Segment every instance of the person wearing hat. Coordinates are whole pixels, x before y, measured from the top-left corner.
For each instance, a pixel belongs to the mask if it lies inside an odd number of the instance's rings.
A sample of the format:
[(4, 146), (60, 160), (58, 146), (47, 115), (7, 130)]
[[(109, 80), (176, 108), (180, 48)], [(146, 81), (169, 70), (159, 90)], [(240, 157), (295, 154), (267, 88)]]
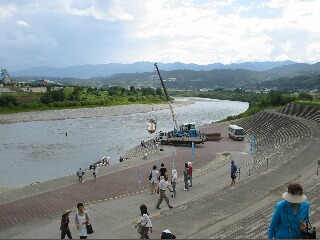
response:
[(231, 182), (230, 186), (233, 185), (235, 185), (235, 180), (237, 176), (236, 174), (237, 172), (237, 167), (232, 159), (231, 164)]
[(282, 196), (283, 200), (279, 201), (275, 206), (268, 230), (268, 239), (292, 239), (299, 238), (301, 234), (301, 231), (305, 231), (307, 227), (307, 223), (309, 220), (309, 214), (310, 202), (306, 201), (307, 197), (303, 194), (303, 190), (300, 184), (296, 183), (292, 183), (288, 185), (288, 190)]
[(90, 220), (88, 214), (84, 209), (84, 204), (82, 203), (78, 203), (77, 205), (78, 211), (75, 216), (75, 220), (77, 231), (78, 229), (78, 235), (80, 238), (81, 239), (87, 239), (87, 230), (86, 226), (89, 222)]
[(172, 175), (171, 182), (173, 193), (171, 196), (173, 197), (171, 198), (176, 197), (176, 189), (177, 179), (178, 173), (176, 169), (173, 169), (172, 171)]
[(61, 220), (61, 224), (60, 228), (61, 232), (61, 239), (65, 239), (66, 234), (68, 237), (68, 239), (72, 239), (72, 237), (69, 226), (69, 222), (70, 222), (69, 218), (69, 214), (71, 211), (72, 210), (67, 210), (63, 212)]

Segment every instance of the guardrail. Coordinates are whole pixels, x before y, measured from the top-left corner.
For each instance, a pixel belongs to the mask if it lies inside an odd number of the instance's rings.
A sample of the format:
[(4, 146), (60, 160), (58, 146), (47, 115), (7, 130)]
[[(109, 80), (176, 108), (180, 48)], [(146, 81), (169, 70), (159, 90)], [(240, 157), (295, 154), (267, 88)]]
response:
[[(261, 168), (265, 167), (264, 171), (265, 169), (266, 171), (269, 167), (269, 157), (264, 157), (264, 158), (257, 160), (242, 166), (238, 168), (238, 172), (237, 173), (239, 177), (239, 181), (241, 178), (241, 176), (251, 176), (255, 170), (261, 170)], [(320, 160), (318, 160), (317, 169), (317, 175), (319, 175), (320, 170)]]
[(247, 176), (245, 175), (251, 176), (251, 175), (253, 171), (263, 167), (266, 167), (267, 170), (269, 166), (269, 159), (268, 157), (264, 157), (264, 158), (257, 160), (256, 160), (252, 162), (242, 166), (238, 168), (238, 172), (237, 172), (239, 176), (239, 179), (240, 181), (241, 175)]

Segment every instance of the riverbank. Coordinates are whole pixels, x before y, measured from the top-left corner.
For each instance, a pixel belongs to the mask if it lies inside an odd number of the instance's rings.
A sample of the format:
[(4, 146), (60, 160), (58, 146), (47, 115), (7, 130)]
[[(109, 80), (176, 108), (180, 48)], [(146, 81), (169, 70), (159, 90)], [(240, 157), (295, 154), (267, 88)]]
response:
[[(172, 117), (166, 104), (158, 105), (138, 105), (133, 105), (94, 109), (78, 109), (67, 114), (71, 110), (63, 111), (51, 111), (54, 115), (48, 115), (48, 112), (26, 113), (25, 117), (31, 116), (33, 121), (27, 121), (23, 117), (22, 122), (13, 124), (0, 124), (0, 132), (3, 137), (0, 141), (1, 161), (1, 166), (4, 173), (0, 176), (2, 186), (11, 187), (45, 181), (73, 174), (76, 168), (85, 167), (101, 159), (102, 156), (110, 156), (110, 163), (117, 163), (120, 155), (122, 155), (130, 148), (140, 144), (141, 140), (147, 140), (153, 137), (146, 130), (147, 119), (152, 118), (156, 119), (158, 130), (172, 129)], [(207, 126), (211, 123), (243, 111), (247, 108), (247, 104), (235, 102), (193, 98), (189, 99), (184, 99), (177, 98), (174, 106), (178, 122), (195, 122), (198, 127)], [(10, 121), (21, 121), (16, 114), (10, 114)], [(64, 119), (57, 122), (53, 119)], [(67, 119), (72, 116), (77, 119)], [(19, 176), (19, 178), (12, 178), (12, 176)]]
[[(72, 109), (56, 110), (38, 111), (17, 113), (7, 114), (0, 114), (0, 124), (6, 124), (18, 122), (43, 121), (54, 120), (74, 119), (79, 118), (90, 118), (108, 116), (123, 115), (127, 115), (135, 113), (143, 113), (147, 112), (160, 110), (169, 108), (168, 104), (134, 104), (130, 105), (125, 105), (105, 107)], [(192, 101), (184, 101), (182, 102), (178, 102), (171, 104), (175, 107), (180, 107), (195, 103)]]
[[(136, 104), (132, 105), (124, 105), (107, 107), (89, 108), (75, 109), (55, 110), (39, 111), (18, 113), (8, 114), (0, 114), (0, 124), (6, 124), (20, 122), (42, 121), (59, 120), (67, 119), (86, 118), (91, 118), (107, 116), (126, 115), (137, 113), (143, 113), (147, 112), (160, 110), (169, 108), (168, 104)], [(30, 185), (29, 183), (24, 185), (20, 185), (0, 186), (0, 193)], [(195, 103), (192, 101), (184, 101), (171, 104), (175, 107), (180, 107)]]

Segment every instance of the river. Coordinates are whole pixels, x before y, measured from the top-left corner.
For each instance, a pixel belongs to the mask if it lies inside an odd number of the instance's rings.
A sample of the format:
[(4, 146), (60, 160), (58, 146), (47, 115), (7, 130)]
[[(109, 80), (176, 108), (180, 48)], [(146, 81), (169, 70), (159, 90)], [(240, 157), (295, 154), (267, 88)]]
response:
[[(109, 156), (112, 164), (117, 163), (120, 157), (127, 149), (140, 144), (141, 140), (147, 140), (155, 137), (155, 134), (149, 134), (146, 127), (148, 118), (154, 118), (157, 122), (157, 131), (165, 131), (173, 129), (173, 123), (171, 113), (169, 109), (166, 109), (145, 113), (99, 117), (59, 120), (22, 122), (6, 124), (0, 124), (0, 164), (1, 168), (0, 181), (0, 186), (20, 186), (52, 179), (75, 173), (79, 167), (83, 168), (99, 160), (104, 156)], [(174, 109), (178, 124), (190, 122), (195, 123), (197, 127), (224, 119), (228, 116), (236, 115), (245, 111), (248, 107), (248, 103), (241, 102), (196, 98), (191, 98), (196, 103)], [(186, 101), (189, 99), (179, 98), (175, 101)]]

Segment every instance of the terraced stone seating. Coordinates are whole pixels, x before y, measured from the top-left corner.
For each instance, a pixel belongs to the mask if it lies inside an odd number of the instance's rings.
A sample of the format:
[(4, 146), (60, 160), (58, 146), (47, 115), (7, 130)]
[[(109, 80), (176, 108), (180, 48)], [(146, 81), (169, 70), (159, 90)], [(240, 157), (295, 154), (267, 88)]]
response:
[[(314, 119), (319, 118), (319, 110), (309, 106), (304, 106), (296, 107), (292, 104), (289, 104), (281, 110), (296, 116), (285, 116), (280, 111), (268, 110), (260, 112), (245, 119), (239, 120), (236, 124), (244, 128), (246, 132), (248, 141), (253, 134), (255, 137), (255, 153), (253, 156), (253, 162), (239, 167), (240, 172), (238, 185), (241, 186), (246, 183), (248, 178), (254, 176), (259, 177), (259, 173), (273, 170), (288, 161), (297, 157), (315, 141), (312, 136), (311, 129), (305, 120), (299, 120), (299, 117)], [(281, 200), (281, 196), (275, 196), (274, 200), (258, 210), (232, 223), (232, 225), (228, 224), (223, 225), (218, 231), (206, 237), (212, 239), (266, 239), (269, 224), (276, 202)], [(319, 206), (320, 202), (320, 175), (309, 177), (303, 184), (304, 190), (311, 204), (310, 213), (310, 220), (313, 226), (320, 228), (320, 210)]]
[[(237, 221), (230, 226), (226, 226), (218, 232), (214, 233), (207, 237), (210, 239), (266, 239), (268, 230), (269, 222), (272, 216), (275, 204), (282, 198), (279, 196), (278, 200), (276, 200), (259, 210)], [(304, 186), (304, 191), (307, 196), (310, 203), (310, 221), (318, 230), (320, 226), (320, 212), (319, 203), (320, 189), (319, 176), (316, 176), (308, 181)]]
[(319, 106), (315, 106), (298, 104), (292, 102), (277, 110), (277, 112), (284, 114), (300, 117), (308, 120), (313, 121), (320, 123), (320, 108)]
[(139, 158), (144, 158), (148, 155), (150, 155), (157, 152), (158, 150), (155, 144), (154, 143), (153, 139), (151, 139), (149, 140), (144, 142), (146, 147), (144, 147), (141, 145), (136, 146), (126, 151), (124, 155), (124, 158), (132, 159)]
[(243, 127), (246, 132), (247, 139), (251, 139), (252, 134), (255, 138), (254, 160), (258, 163), (247, 167), (250, 169), (243, 169), (241, 174), (250, 175), (254, 174), (253, 169), (258, 173), (260, 167), (264, 169), (267, 163), (265, 159), (268, 159), (268, 163), (269, 167), (273, 167), (282, 163), (295, 156), (304, 148), (308, 146), (308, 140), (311, 133), (308, 127), (295, 119), (283, 116), (272, 110), (266, 110), (253, 115), (246, 119), (241, 120), (236, 124)]

